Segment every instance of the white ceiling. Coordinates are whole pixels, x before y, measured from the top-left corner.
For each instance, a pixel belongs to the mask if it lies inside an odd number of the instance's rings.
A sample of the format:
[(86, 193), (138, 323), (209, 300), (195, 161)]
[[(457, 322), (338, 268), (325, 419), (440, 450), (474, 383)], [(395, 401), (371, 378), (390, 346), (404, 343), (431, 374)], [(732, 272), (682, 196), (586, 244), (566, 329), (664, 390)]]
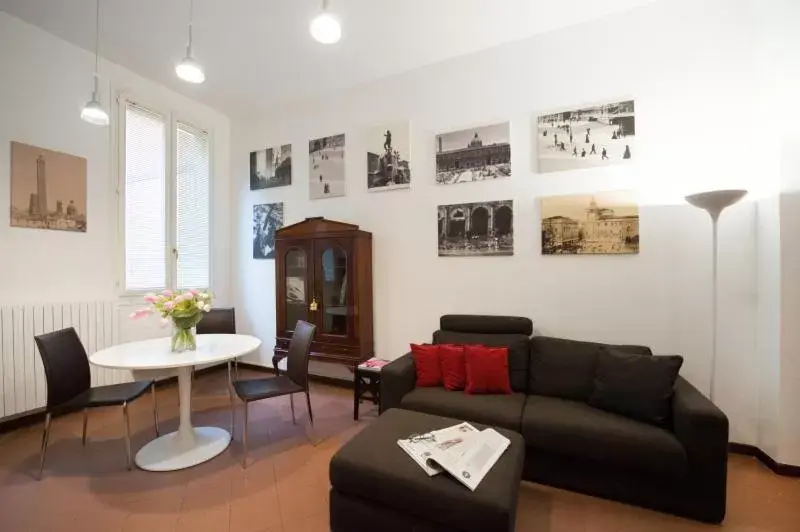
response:
[[(337, 45), (325, 46), (310, 39), (307, 24), (320, 8), (321, 0), (195, 0), (195, 55), (206, 70), (207, 82), (200, 86), (190, 86), (175, 77), (174, 66), (185, 51), (189, 0), (102, 0), (101, 54), (110, 60), (233, 116), (248, 114), (293, 100), (303, 99), (558, 28), (578, 24), (644, 4), (654, 0), (331, 0), (331, 9), (341, 17), (344, 37)], [(95, 0), (0, 0), (0, 9), (86, 49), (93, 50)]]

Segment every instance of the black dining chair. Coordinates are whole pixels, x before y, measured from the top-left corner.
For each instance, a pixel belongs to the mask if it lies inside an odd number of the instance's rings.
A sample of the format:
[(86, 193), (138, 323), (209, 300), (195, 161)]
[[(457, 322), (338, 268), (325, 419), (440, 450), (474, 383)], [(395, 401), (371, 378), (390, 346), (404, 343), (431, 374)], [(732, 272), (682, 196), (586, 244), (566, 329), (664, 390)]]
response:
[[(236, 334), (235, 312), (234, 308), (214, 308), (203, 315), (203, 317), (196, 327), (197, 334)], [(233, 377), (232, 370), (238, 380), (238, 360), (227, 361), (228, 381), (229, 394), (231, 409), (231, 432), (233, 431), (234, 425), (234, 404)]]
[(309, 421), (313, 427), (313, 417), (310, 400), (308, 370), (310, 351), (315, 332), (316, 326), (299, 319), (296, 325), (289, 347), (287, 359), (287, 372), (283, 375), (267, 378), (244, 380), (235, 380), (234, 389), (238, 397), (244, 402), (243, 453), (243, 468), (247, 467), (248, 423), (248, 402), (275, 397), (289, 395), (293, 422), (296, 423), (293, 399), (293, 394), (304, 392), (306, 396)]
[(90, 408), (122, 405), (125, 427), (125, 443), (128, 470), (132, 469), (128, 404), (143, 395), (149, 388), (152, 394), (154, 419), (156, 435), (159, 435), (155, 380), (139, 381), (95, 387), (91, 387), (90, 367), (86, 351), (74, 328), (71, 327), (34, 337), (43, 363), (47, 388), (46, 413), (41, 449), (39, 473), (38, 479), (41, 481), (49, 437), (52, 416), (83, 410), (82, 445), (86, 445), (88, 414)]

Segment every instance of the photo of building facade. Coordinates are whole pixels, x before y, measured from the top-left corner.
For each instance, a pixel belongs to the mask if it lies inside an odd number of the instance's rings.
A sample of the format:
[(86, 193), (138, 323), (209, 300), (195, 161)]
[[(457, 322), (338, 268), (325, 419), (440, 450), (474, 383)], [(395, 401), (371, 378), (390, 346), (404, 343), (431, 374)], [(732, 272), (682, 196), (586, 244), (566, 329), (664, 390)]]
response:
[(639, 252), (639, 219), (638, 206), (632, 194), (628, 192), (612, 192), (593, 195), (558, 196), (541, 199), (542, 222), (541, 233), (542, 253), (547, 255), (560, 254), (634, 254)]
[(438, 207), (438, 256), (474, 256), (513, 255), (513, 200), (444, 205)]
[(254, 190), (291, 185), (292, 179), (292, 168), (291, 145), (284, 145), (277, 148), (268, 148), (258, 151), (254, 151), (250, 153), (250, 189)]
[(452, 184), (511, 176), (510, 128), (508, 122), (499, 124), (441, 134), (436, 136), (436, 182), (440, 184)]

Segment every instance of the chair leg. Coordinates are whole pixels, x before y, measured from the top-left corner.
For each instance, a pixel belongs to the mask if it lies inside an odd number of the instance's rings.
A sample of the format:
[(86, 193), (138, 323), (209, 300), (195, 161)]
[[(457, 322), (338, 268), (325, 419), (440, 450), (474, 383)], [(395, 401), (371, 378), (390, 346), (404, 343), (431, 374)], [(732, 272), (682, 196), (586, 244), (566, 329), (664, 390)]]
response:
[(296, 424), (295, 410), (294, 406), (293, 397), (294, 393), (289, 395), (290, 399), (290, 403), (292, 416), (293, 424), (297, 425)]
[(51, 422), (51, 413), (48, 412), (46, 415), (44, 429), (42, 439), (40, 458), (40, 464), (38, 476), (38, 480), (41, 480), (45, 461), (47, 448), (49, 437)]
[(228, 360), (228, 365), (227, 369), (228, 373), (228, 386), (229, 390), (230, 410), (231, 418), (230, 423), (230, 427), (231, 437), (233, 437), (235, 426), (235, 415), (234, 392), (233, 382), (232, 367), (232, 362)]
[(247, 461), (248, 439), (248, 404), (249, 404), (246, 400), (244, 403), (244, 415), (243, 438), (243, 460), (242, 465), (243, 469), (247, 469)]
[(126, 453), (127, 465), (128, 471), (132, 469), (131, 451), (130, 432), (130, 424), (128, 408), (128, 403), (124, 402), (122, 406), (124, 420), (125, 426), (125, 439)]
[(85, 446), (86, 444), (87, 435), (88, 413), (88, 408), (84, 408), (83, 411), (83, 415), (82, 438), (82, 445)]
[(154, 422), (156, 437), (160, 437), (157, 399), (157, 394), (155, 384), (155, 380), (151, 386), (151, 391), (153, 406), (153, 410)]
[(309, 390), (307, 388), (305, 392), (307, 401), (307, 406), (310, 424), (313, 426), (313, 417), (311, 405), (310, 398)]

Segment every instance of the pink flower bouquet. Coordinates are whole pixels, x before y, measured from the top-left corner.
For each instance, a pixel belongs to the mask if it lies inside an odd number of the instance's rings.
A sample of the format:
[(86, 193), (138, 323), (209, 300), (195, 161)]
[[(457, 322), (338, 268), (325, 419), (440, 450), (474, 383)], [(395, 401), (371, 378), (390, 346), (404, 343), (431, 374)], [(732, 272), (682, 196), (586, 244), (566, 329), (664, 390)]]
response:
[(171, 346), (173, 351), (179, 352), (196, 349), (196, 341), (194, 329), (203, 317), (203, 313), (210, 311), (212, 296), (209, 292), (204, 292), (194, 289), (182, 291), (165, 290), (159, 294), (147, 294), (144, 298), (149, 305), (148, 307), (138, 310), (131, 314), (131, 318), (138, 319), (157, 312), (162, 319), (162, 323), (166, 324), (173, 323), (173, 330)]

